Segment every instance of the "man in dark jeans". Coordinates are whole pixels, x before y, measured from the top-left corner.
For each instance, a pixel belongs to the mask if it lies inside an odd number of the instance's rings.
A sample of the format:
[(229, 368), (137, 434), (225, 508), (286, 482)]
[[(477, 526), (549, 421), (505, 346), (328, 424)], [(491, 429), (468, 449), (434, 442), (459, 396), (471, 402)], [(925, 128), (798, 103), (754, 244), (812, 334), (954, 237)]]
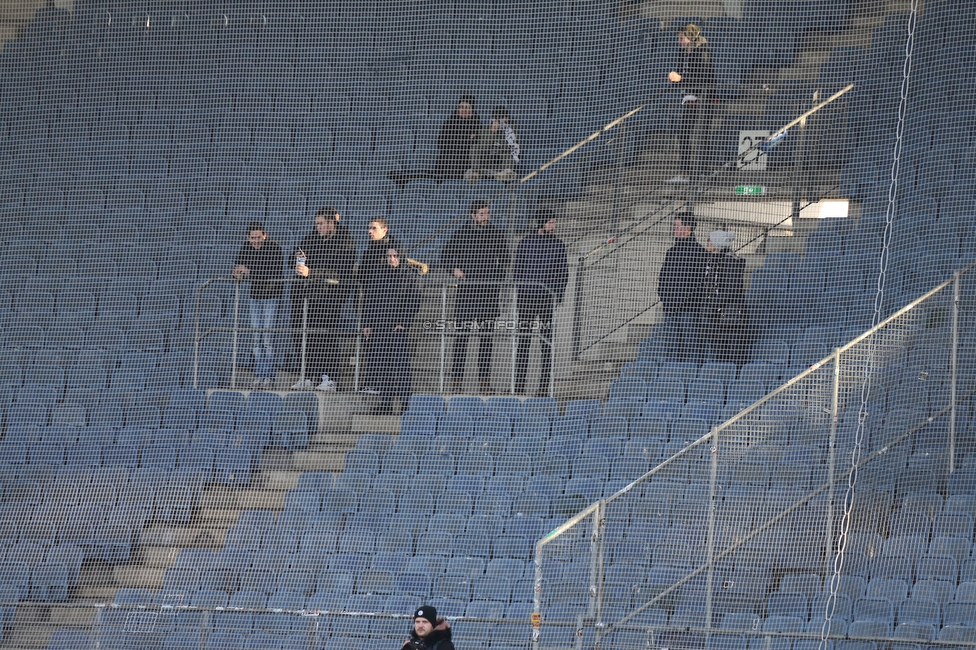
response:
[(269, 330), (275, 329), (279, 303), (283, 295), (282, 269), (283, 265), (283, 254), (279, 245), (268, 237), (264, 227), (260, 222), (251, 222), (247, 228), (247, 241), (238, 253), (233, 270), (234, 277), (250, 280), (250, 291), (247, 299), (252, 328), (267, 330), (263, 332), (254, 332), (253, 345), (255, 378), (252, 388), (272, 389), (276, 376), (273, 342), (274, 332)]
[(542, 356), (539, 385), (537, 391), (538, 396), (548, 396), (551, 377), (551, 363), (554, 332), (552, 326), (554, 306), (562, 302), (568, 278), (568, 265), (566, 247), (563, 241), (555, 236), (557, 218), (547, 209), (538, 213), (534, 221), (535, 231), (525, 236), (517, 246), (512, 278), (517, 282), (518, 331), (515, 383), (515, 393), (523, 393), (525, 389), (529, 352), (532, 340), (531, 334), (534, 326), (538, 323)]
[(321, 383), (316, 386), (312, 380), (301, 377), (292, 390), (319, 390), (332, 393), (338, 389), (342, 343), (339, 334), (340, 312), (352, 292), (356, 257), (356, 246), (348, 230), (339, 226), (339, 214), (334, 208), (324, 208), (315, 214), (315, 229), (303, 239), (294, 254), (295, 274), (303, 279), (296, 284), (298, 302), (294, 307), (295, 320), (300, 328), (303, 299), (308, 298), (308, 329), (307, 350), (307, 375), (321, 378)]
[[(490, 380), (494, 322), (499, 315), (499, 283), (505, 278), (511, 257), (504, 232), (490, 224), (490, 210), (488, 201), (474, 200), (470, 209), (472, 221), (456, 231), (441, 253), (441, 262), (459, 283), (454, 310), (455, 326), (463, 334), (455, 339), (453, 366), (454, 392), (462, 392), (469, 339), (473, 337), (479, 347), (478, 360), (478, 371), (481, 393), (491, 394), (492, 390)], [(463, 332), (471, 332), (468, 337)]]

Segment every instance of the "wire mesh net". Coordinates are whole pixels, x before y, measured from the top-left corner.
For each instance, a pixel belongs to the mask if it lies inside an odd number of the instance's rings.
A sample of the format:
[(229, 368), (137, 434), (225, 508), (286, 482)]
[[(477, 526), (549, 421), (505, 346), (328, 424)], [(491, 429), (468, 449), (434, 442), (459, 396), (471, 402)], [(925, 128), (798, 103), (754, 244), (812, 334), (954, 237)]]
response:
[[(657, 3), (512, 1), (254, 2), (78, 0), (8, 3), (0, 12), (0, 642), (2, 648), (398, 648), (409, 638), (418, 606), (435, 607), (459, 650), (634, 646), (707, 650), (917, 650), (917, 646), (973, 644), (974, 295), (972, 271), (852, 345), (846, 344), (974, 261), (972, 7), (956, 1)], [(438, 620), (422, 648), (448, 635)]]

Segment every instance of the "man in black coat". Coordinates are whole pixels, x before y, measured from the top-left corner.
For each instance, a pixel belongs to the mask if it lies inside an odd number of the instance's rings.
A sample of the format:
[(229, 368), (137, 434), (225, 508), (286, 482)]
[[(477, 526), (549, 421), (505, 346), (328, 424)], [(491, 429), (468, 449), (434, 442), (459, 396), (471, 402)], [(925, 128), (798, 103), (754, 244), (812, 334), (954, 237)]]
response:
[(711, 232), (706, 246), (707, 254), (703, 276), (703, 284), (701, 318), (702, 337), (709, 358), (719, 362), (731, 362), (740, 367), (749, 362), (752, 341), (746, 304), (744, 284), (745, 260), (732, 254), (730, 250), (735, 238), (735, 232), (718, 230)]
[(362, 322), (362, 330), (367, 366), (371, 371), (373, 385), (381, 397), (380, 411), (384, 413), (392, 412), (392, 398), (396, 396), (403, 405), (409, 397), (412, 381), (408, 348), (409, 329), (420, 305), (420, 293), (417, 280), (412, 270), (400, 261), (399, 250), (391, 247), (386, 252), (386, 263), (384, 268), (372, 274), (369, 284), (364, 287), (364, 304)]
[[(360, 310), (365, 305), (362, 301), (364, 294), (374, 283), (374, 277), (378, 274), (383, 273), (388, 267), (388, 261), (387, 254), (390, 249), (403, 250), (402, 244), (389, 231), (389, 223), (383, 218), (378, 217), (371, 220), (368, 225), (369, 246), (362, 252), (357, 271), (357, 280), (360, 292)], [(369, 394), (379, 394), (377, 369), (371, 363), (367, 363), (364, 370), (361, 392)]]
[(699, 362), (701, 354), (701, 343), (699, 318), (702, 290), (702, 282), (707, 252), (696, 240), (694, 234), (696, 223), (693, 215), (685, 214), (674, 218), (673, 225), (675, 243), (667, 252), (659, 274), (657, 291), (663, 307), (671, 355), (678, 361)]
[(553, 335), (552, 325), (554, 306), (562, 302), (568, 279), (568, 263), (565, 243), (555, 235), (557, 220), (550, 210), (542, 210), (536, 215), (534, 231), (523, 238), (517, 247), (513, 269), (513, 279), (517, 282), (518, 332), (515, 392), (521, 394), (525, 389), (529, 352), (532, 341), (531, 333), (534, 325), (538, 322), (542, 356), (537, 396), (549, 396)]
[(710, 128), (710, 122), (715, 104), (717, 84), (708, 43), (697, 24), (689, 23), (676, 32), (680, 51), (678, 67), (668, 74), (669, 81), (679, 87), (682, 93), (680, 118), (677, 132), (679, 149), (682, 153), (679, 159), (679, 173), (667, 181), (672, 184), (688, 184), (703, 162), (700, 151), (704, 148), (697, 143), (705, 139), (698, 131)]
[(505, 234), (490, 223), (490, 209), (487, 201), (477, 200), (471, 203), (471, 222), (456, 231), (441, 253), (441, 262), (452, 274), (459, 284), (454, 309), (455, 328), (465, 333), (455, 341), (452, 371), (454, 382), (454, 392), (462, 392), (469, 338), (474, 338), (479, 349), (478, 358), (478, 372), (482, 394), (491, 394), (492, 390), (490, 381), (494, 323), (499, 315), (499, 284), (505, 277), (511, 261), (511, 256)]
[(481, 129), (481, 121), (474, 109), (476, 99), (471, 95), (462, 95), (455, 110), (443, 124), (438, 134), (436, 142), (438, 153), (433, 170), (429, 169), (395, 170), (388, 173), (388, 177), (402, 189), (409, 181), (428, 179), (439, 183), (445, 180), (461, 179), (470, 166), (470, 152)]
[[(307, 375), (321, 378), (321, 383), (316, 387), (313, 381), (302, 376), (292, 388), (296, 390), (319, 390), (331, 392), (337, 391), (341, 365), (340, 312), (353, 291), (356, 247), (349, 230), (339, 224), (339, 214), (334, 208), (326, 207), (315, 214), (315, 229), (303, 239), (294, 254), (295, 274), (303, 279), (297, 283), (296, 294), (298, 301), (293, 308), (293, 320), (300, 329), (302, 320), (302, 300), (308, 298)], [(297, 336), (301, 342), (301, 331)]]
[(410, 632), (410, 637), (404, 644), (401, 650), (454, 650), (452, 639), (452, 632), (450, 626), (445, 618), (438, 618), (435, 607), (423, 605), (416, 610), (414, 617), (414, 629)]

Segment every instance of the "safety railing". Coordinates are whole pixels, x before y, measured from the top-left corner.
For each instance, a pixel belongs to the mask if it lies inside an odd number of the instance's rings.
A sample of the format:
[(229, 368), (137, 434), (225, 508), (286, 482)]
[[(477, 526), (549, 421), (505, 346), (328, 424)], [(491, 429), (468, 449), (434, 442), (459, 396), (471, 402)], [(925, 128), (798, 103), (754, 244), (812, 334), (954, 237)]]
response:
[[(615, 492), (596, 500), (536, 543), (533, 647), (699, 647), (712, 635), (858, 639), (885, 643), (891, 635), (868, 630), (850, 634), (827, 621), (856, 599), (842, 586), (865, 574), (869, 560), (876, 571), (895, 571), (880, 554), (883, 539), (913, 533), (911, 494), (953, 493), (953, 477), (960, 465), (960, 408), (976, 391), (972, 372), (960, 372), (960, 361), (976, 340), (968, 322), (976, 299), (976, 274), (972, 265), (887, 318), (733, 416), (711, 426), (707, 414), (693, 426), (671, 420), (669, 432), (639, 437), (631, 429), (632, 451), (649, 468)], [(766, 615), (785, 615), (794, 606), (808, 629), (764, 627)], [(676, 404), (663, 397), (645, 404), (645, 412), (674, 413)], [(816, 575), (816, 597), (796, 599), (804, 576)], [(976, 462), (970, 434), (962, 452), (966, 463)], [(924, 545), (904, 552), (928, 553), (928, 532), (918, 524)], [(642, 463), (625, 459), (636, 472)]]
[[(427, 281), (423, 285), (424, 303), (411, 328), (415, 333), (413, 340), (412, 368), (419, 377), (416, 385), (428, 390), (445, 391), (451, 375), (449, 351), (459, 345), (467, 345), (471, 337), (490, 336), (494, 340), (507, 339), (511, 345), (506, 356), (509, 362), (502, 373), (493, 371), (493, 377), (504, 376), (505, 392), (516, 394), (519, 340), (538, 340), (538, 346), (551, 349), (548, 372), (539, 371), (540, 376), (548, 375), (549, 381), (536, 392), (554, 396), (557, 361), (559, 357), (554, 334), (557, 326), (557, 296), (547, 287), (538, 284), (508, 280), (493, 282), (451, 279), (438, 282)], [(204, 358), (202, 352), (204, 344), (219, 337), (228, 337), (230, 360), (228, 388), (238, 389), (241, 365), (241, 337), (261, 333), (290, 335), (294, 338), (296, 379), (306, 380), (310, 344), (308, 335), (316, 333), (336, 335), (335, 344), (344, 348), (351, 342), (352, 380), (354, 391), (363, 388), (365, 364), (365, 343), (362, 330), (362, 300), (358, 290), (352, 296), (354, 329), (349, 328), (349, 317), (342, 327), (327, 330), (309, 326), (309, 298), (305, 297), (291, 303), (292, 310), (299, 310), (300, 317), (291, 319), (298, 327), (253, 328), (243, 325), (242, 320), (246, 318), (246, 307), (241, 303), (249, 283), (232, 277), (222, 277), (209, 279), (197, 288), (193, 364), (193, 386), (198, 387)], [(497, 287), (498, 316), (479, 322), (454, 317), (458, 290), (462, 287)], [(208, 289), (229, 285), (233, 288), (227, 326), (203, 322)], [(551, 321), (520, 317), (517, 294), (520, 287), (540, 292), (549, 297)], [(298, 279), (282, 278), (273, 281), (288, 284), (302, 281)], [(338, 280), (326, 280), (327, 285), (338, 286)]]

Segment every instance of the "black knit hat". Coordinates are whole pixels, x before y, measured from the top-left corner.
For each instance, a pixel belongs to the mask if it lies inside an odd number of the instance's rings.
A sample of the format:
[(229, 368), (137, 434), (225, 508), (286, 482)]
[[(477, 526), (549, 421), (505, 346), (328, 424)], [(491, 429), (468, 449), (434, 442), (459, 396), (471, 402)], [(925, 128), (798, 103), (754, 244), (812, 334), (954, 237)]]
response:
[(475, 105), (475, 99), (474, 95), (468, 94), (463, 94), (460, 98), (458, 103), (467, 103), (473, 108)]
[(537, 230), (542, 229), (547, 222), (553, 219), (557, 218), (555, 214), (552, 210), (543, 208), (537, 211), (533, 220), (534, 226), (533, 230)]
[(437, 623), (437, 613), (435, 607), (427, 605), (423, 605), (417, 609), (414, 615), (414, 619), (421, 618), (425, 619), (435, 626)]

